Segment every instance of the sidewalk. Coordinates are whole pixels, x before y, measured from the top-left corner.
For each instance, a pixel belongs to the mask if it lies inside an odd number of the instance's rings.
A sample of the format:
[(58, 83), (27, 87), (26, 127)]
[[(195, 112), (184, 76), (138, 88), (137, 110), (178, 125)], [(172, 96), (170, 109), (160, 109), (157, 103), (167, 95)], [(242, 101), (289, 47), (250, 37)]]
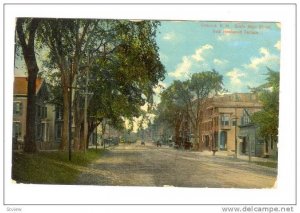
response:
[[(233, 159), (235, 158), (234, 153), (230, 153), (227, 151), (218, 151), (215, 153), (215, 157), (231, 158)], [(267, 158), (251, 156), (251, 161), (254, 162), (277, 162), (276, 160), (271, 158)], [(240, 160), (247, 161), (249, 161), (249, 156), (247, 155), (242, 155), (240, 154), (236, 157)], [(202, 152), (197, 152), (201, 155), (206, 156), (213, 156), (213, 155), (212, 151), (208, 151), (206, 150)]]

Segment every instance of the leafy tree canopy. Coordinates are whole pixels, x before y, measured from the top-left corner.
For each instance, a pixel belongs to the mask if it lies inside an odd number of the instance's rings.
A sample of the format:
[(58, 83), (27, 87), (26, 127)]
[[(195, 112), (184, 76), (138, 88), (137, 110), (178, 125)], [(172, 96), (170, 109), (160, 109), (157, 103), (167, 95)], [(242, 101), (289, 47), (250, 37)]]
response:
[(254, 113), (252, 117), (252, 121), (258, 125), (260, 130), (259, 132), (262, 137), (270, 137), (277, 138), (278, 132), (279, 109), (279, 80), (280, 76), (279, 72), (274, 71), (268, 68), (267, 79), (266, 77), (267, 82), (256, 88), (252, 88), (254, 92), (258, 93), (260, 99), (263, 105), (263, 109), (261, 111)]

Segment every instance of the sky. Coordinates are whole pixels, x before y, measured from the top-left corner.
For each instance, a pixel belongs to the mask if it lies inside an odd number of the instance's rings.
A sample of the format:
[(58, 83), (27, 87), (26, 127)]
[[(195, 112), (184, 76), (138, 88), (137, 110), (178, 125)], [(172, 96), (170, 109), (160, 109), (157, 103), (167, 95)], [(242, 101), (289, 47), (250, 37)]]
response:
[[(191, 74), (198, 72), (215, 70), (223, 75), (223, 81), (225, 89), (230, 93), (239, 92), (249, 92), (249, 87), (255, 87), (265, 82), (267, 67), (275, 71), (280, 71), (280, 32), (281, 28), (280, 23), (254, 22), (216, 22), (194, 21), (161, 21), (156, 38), (156, 41), (159, 48), (159, 53), (161, 61), (166, 69), (166, 73), (165, 78), (154, 91), (158, 94), (175, 80), (187, 80)], [(17, 60), (16, 63), (15, 75), (24, 75), (24, 62)], [(154, 99), (159, 103), (159, 95)]]
[[(215, 70), (223, 75), (223, 81), (225, 89), (230, 93), (239, 92), (249, 92), (249, 87), (255, 87), (265, 82), (267, 67), (275, 71), (280, 71), (280, 32), (281, 28), (280, 23), (250, 22), (214, 22), (192, 21), (162, 21), (158, 31), (156, 40), (159, 47), (160, 58), (166, 69), (167, 73), (164, 80), (159, 85), (166, 87), (170, 85), (174, 80), (186, 80), (192, 74), (198, 72)], [(156, 92), (161, 92), (162, 89), (157, 89)]]
[[(161, 61), (165, 67), (166, 71), (165, 79), (153, 90), (156, 92), (154, 99), (157, 105), (160, 101), (159, 94), (163, 89), (169, 87), (174, 80), (187, 80), (191, 74), (198, 72), (209, 71), (214, 69), (222, 75), (224, 87), (229, 93), (242, 92), (249, 92), (249, 87), (255, 87), (260, 85), (265, 82), (266, 75), (268, 67), (275, 71), (280, 71), (280, 34), (281, 28), (280, 23), (252, 22), (216, 22), (194, 21), (161, 21), (156, 37), (156, 41), (159, 48), (159, 53)], [(24, 75), (24, 62), (16, 60), (16, 64), (15, 75)], [(146, 111), (148, 110), (148, 103), (141, 108)], [(138, 117), (137, 121), (142, 119)]]

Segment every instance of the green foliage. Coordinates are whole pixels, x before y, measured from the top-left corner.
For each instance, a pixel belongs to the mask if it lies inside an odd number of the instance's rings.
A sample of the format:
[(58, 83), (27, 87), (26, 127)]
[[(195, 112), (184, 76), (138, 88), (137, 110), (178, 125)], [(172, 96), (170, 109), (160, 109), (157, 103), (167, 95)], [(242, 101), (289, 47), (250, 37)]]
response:
[(191, 78), (185, 81), (174, 81), (166, 90), (161, 93), (161, 102), (158, 107), (157, 112), (157, 117), (156, 122), (162, 122), (167, 123), (173, 127), (180, 117), (179, 115), (186, 116), (191, 120), (193, 124), (195, 129), (200, 117), (199, 113), (201, 101), (209, 96), (214, 94), (223, 90), (223, 76), (214, 70), (213, 71), (209, 71), (194, 73)]
[(161, 101), (157, 108), (156, 113), (156, 117), (155, 122), (156, 124), (165, 125), (173, 128), (180, 119), (181, 121), (181, 115), (186, 112), (186, 102), (189, 97), (188, 96), (190, 95), (188, 90), (187, 83), (188, 82), (174, 81), (172, 84), (161, 93)]
[(17, 152), (13, 154), (12, 173), (12, 179), (20, 183), (31, 183), (54, 184), (74, 184), (83, 167), (85, 167), (97, 158), (101, 156), (103, 150), (88, 150), (85, 154), (78, 152), (72, 153), (72, 159), (71, 163), (68, 159), (68, 152), (53, 152), (40, 152), (36, 154), (17, 153)]
[(110, 40), (106, 42), (105, 46), (95, 59), (90, 69), (92, 78), (89, 88), (94, 93), (89, 105), (89, 115), (101, 119), (106, 118), (110, 119), (114, 127), (120, 128), (124, 122), (122, 118), (133, 119), (133, 117), (138, 117), (143, 114), (140, 108), (147, 102), (153, 102), (153, 89), (164, 76), (165, 70), (159, 59), (158, 48), (155, 40), (156, 30), (158, 22), (150, 21), (133, 22), (124, 20), (108, 20), (106, 27), (106, 32), (111, 32)]
[(262, 111), (257, 112), (252, 115), (251, 120), (259, 126), (259, 132), (262, 137), (269, 138), (267, 137), (277, 138), (278, 132), (279, 105), (279, 72), (271, 71), (273, 70), (268, 69), (267, 77), (266, 79), (268, 82), (252, 90), (259, 94), (259, 98), (263, 105)]
[(272, 162), (274, 161), (272, 161), (266, 162), (254, 161), (256, 162), (252, 162), (258, 165), (272, 168), (277, 168), (278, 166), (278, 165), (277, 161)]
[(121, 117), (128, 118), (137, 117), (141, 115), (140, 105), (142, 106), (147, 102), (153, 103), (153, 88), (164, 78), (165, 70), (159, 59), (158, 48), (155, 37), (157, 27), (160, 23), (157, 21), (146, 21), (134, 22), (126, 20), (101, 20), (79, 19), (44, 19), (41, 27), (39, 30), (39, 44), (48, 50), (47, 58), (44, 60), (44, 64), (50, 71), (59, 70), (59, 72), (53, 75), (48, 73), (47, 77), (49, 77), (54, 84), (51, 88), (54, 94), (53, 101), (55, 103), (62, 99), (62, 91), (59, 95), (59, 90), (66, 85), (66, 77), (60, 85), (56, 83), (65, 75), (72, 75), (72, 79), (76, 81), (76, 87), (84, 89), (88, 70), (90, 74), (89, 92), (94, 93), (89, 102), (88, 116), (101, 122), (105, 117), (111, 120), (115, 127), (122, 127), (122, 121)]
[(210, 94), (217, 93), (223, 90), (223, 76), (218, 73), (217, 71), (213, 70), (214, 71), (210, 71), (195, 73), (193, 74), (190, 81), (190, 90), (195, 93), (196, 98), (198, 99), (202, 99), (207, 98)]
[(157, 27), (160, 23), (157, 21), (146, 21), (134, 22), (126, 20), (69, 19), (41, 19), (41, 23), (38, 29), (37, 34), (38, 53), (42, 56), (45, 68), (42, 74), (50, 84), (49, 88), (52, 96), (50, 102), (63, 107), (64, 117), (62, 144), (66, 144), (66, 134), (68, 134), (67, 116), (68, 106), (67, 101), (68, 97), (67, 88), (71, 86), (82, 90), (73, 90), (73, 110), (76, 111), (76, 127), (82, 124), (83, 103), (84, 102), (82, 93), (86, 86), (86, 80), (89, 72), (90, 80), (88, 90), (94, 94), (89, 96), (88, 107), (89, 132), (105, 119), (109, 120), (110, 124), (117, 129), (123, 129), (125, 117), (131, 119), (144, 114), (140, 108), (147, 102), (153, 103), (153, 88), (164, 78), (165, 70), (159, 59), (158, 48), (155, 40)]

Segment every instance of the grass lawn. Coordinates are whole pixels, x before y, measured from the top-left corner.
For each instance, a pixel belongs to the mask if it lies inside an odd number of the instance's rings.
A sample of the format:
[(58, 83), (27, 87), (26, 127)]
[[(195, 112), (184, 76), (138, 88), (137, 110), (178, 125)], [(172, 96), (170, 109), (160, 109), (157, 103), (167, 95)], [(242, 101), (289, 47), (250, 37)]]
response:
[(71, 184), (75, 183), (77, 177), (84, 168), (95, 159), (99, 158), (104, 151), (100, 150), (90, 149), (86, 153), (78, 152), (72, 152), (72, 161), (69, 161), (68, 156), (68, 152), (56, 151), (43, 152), (39, 152), (35, 154), (31, 154), (21, 153), (17, 152), (13, 153), (12, 168), (12, 179), (20, 183), (52, 184)]
[(277, 168), (277, 164), (279, 163), (275, 162), (254, 162), (255, 164), (268, 167), (273, 168)]

